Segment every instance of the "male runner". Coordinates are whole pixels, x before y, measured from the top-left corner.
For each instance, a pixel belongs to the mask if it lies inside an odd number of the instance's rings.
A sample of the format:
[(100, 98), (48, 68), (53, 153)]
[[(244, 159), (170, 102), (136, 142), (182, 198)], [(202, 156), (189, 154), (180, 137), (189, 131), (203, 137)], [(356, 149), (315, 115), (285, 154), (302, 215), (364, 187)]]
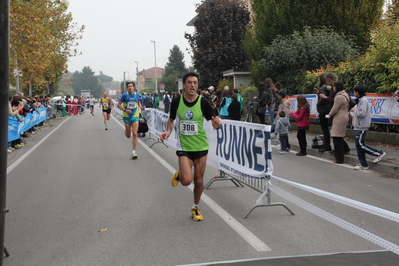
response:
[(90, 94), (90, 98), (88, 99), (89, 103), (90, 112), (92, 115), (93, 117), (94, 115), (94, 111), (95, 99), (92, 94), (91, 96)]
[(107, 92), (103, 92), (103, 97), (101, 98), (100, 105), (99, 107), (102, 108), (104, 119), (105, 130), (108, 130), (107, 121), (109, 121), (112, 108), (112, 107), (114, 104), (113, 99), (107, 96)]
[(135, 91), (135, 82), (127, 82), (126, 85), (128, 92), (123, 94), (118, 103), (117, 107), (123, 111), (123, 120), (125, 124), (125, 136), (130, 139), (131, 134), (133, 135), (132, 144), (133, 148), (131, 158), (134, 160), (138, 158), (136, 151), (138, 141), (138, 137), (139, 117), (140, 113), (139, 108), (142, 110), (146, 109), (141, 105), (140, 100), (139, 93)]
[[(200, 222), (203, 218), (198, 207), (203, 190), (203, 177), (205, 170), (208, 151), (209, 147), (206, 133), (203, 126), (204, 118), (208, 120), (212, 120), (212, 125), (216, 130), (221, 126), (221, 122), (218, 116), (215, 116), (215, 110), (206, 99), (197, 94), (199, 74), (192, 72), (188, 72), (183, 78), (183, 86), (185, 90), (183, 94), (173, 100), (171, 106), (169, 119), (167, 123), (167, 131), (160, 134), (160, 139), (163, 141), (169, 137), (174, 127), (174, 121), (177, 117), (178, 140), (176, 153), (179, 161), (179, 169), (172, 177), (172, 186), (176, 186), (180, 181), (182, 185), (187, 186), (191, 184), (194, 179), (194, 204), (191, 211), (193, 220)], [(192, 173), (192, 166), (194, 166), (194, 173)]]

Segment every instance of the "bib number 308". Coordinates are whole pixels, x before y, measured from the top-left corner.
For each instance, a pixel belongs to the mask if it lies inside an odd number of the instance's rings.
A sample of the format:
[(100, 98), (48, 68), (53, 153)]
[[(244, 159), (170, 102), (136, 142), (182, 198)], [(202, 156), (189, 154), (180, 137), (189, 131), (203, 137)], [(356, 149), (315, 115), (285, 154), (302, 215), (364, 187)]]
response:
[(180, 124), (180, 133), (184, 135), (198, 135), (198, 123), (195, 121), (181, 121)]

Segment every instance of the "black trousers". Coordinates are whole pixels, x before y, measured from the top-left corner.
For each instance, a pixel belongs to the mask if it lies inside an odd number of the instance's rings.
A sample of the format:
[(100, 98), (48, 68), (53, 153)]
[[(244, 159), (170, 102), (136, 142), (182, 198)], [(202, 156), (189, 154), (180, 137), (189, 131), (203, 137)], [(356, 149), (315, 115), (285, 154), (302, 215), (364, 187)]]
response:
[(327, 114), (320, 114), (319, 119), (321, 128), (323, 132), (324, 140), (323, 148), (327, 150), (331, 150), (331, 144), (329, 127), (328, 122), (329, 119), (324, 117)]
[(334, 148), (335, 152), (335, 158), (337, 163), (344, 163), (344, 154), (349, 152), (350, 150), (350, 149), (347, 143), (344, 139), (343, 137), (333, 137)]
[(302, 153), (306, 153), (307, 142), (306, 137), (306, 128), (298, 128), (297, 133), (297, 137), (300, 148), (300, 152)]
[(259, 119), (261, 124), (266, 124), (265, 119), (265, 114), (263, 113), (258, 113)]

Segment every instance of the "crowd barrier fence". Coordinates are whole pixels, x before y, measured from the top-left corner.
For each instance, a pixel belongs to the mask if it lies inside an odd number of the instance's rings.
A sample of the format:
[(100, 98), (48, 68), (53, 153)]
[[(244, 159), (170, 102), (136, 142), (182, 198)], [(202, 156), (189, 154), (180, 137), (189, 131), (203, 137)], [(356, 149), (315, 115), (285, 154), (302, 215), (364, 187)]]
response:
[[(370, 93), (365, 96), (370, 104), (370, 111), (372, 119), (372, 123), (381, 124), (390, 124), (395, 125), (399, 124), (399, 102), (397, 102), (391, 94), (374, 94)], [(305, 96), (310, 106), (310, 118), (318, 118), (319, 115), (317, 111), (317, 103), (318, 99), (316, 94), (307, 94), (303, 96)], [(297, 105), (296, 96), (287, 96), (291, 103), (290, 110), (297, 110)], [(352, 99), (355, 99), (354, 95), (351, 95)], [(351, 111), (352, 118), (354, 116)], [(268, 112), (265, 113), (268, 115)]]
[[(207, 164), (217, 168), (220, 174), (211, 179), (204, 187), (208, 189), (213, 182), (226, 180), (231, 181), (238, 187), (247, 186), (261, 193), (256, 201), (256, 205), (248, 212), (244, 219), (257, 207), (279, 206), (283, 206), (293, 215), (295, 214), (283, 203), (275, 203), (271, 202), (271, 191), (302, 208), (338, 226), (399, 255), (399, 246), (339, 218), (291, 194), (273, 185), (272, 180), (274, 179), (292, 186), (329, 199), (336, 202), (376, 215), (395, 222), (399, 222), (399, 214), (321, 190), (290, 181), (273, 175), (272, 150), (270, 138), (270, 133), (271, 127), (263, 125), (229, 120), (223, 120), (220, 130), (214, 130), (210, 122), (205, 122), (204, 125), (207, 134), (210, 147), (208, 153)], [(149, 108), (141, 113), (146, 118), (149, 130), (153, 134), (158, 137), (162, 132), (166, 131), (166, 125), (169, 115), (154, 109)], [(176, 123), (175, 128), (169, 138), (166, 142), (173, 147), (176, 147)], [(266, 197), (268, 203), (262, 204)]]
[(47, 111), (48, 111), (46, 107), (43, 107), (43, 108), (36, 109), (38, 110), (27, 114), (25, 117), (21, 116), (23, 120), (23, 122), (19, 122), (19, 120), (14, 116), (9, 116), (8, 123), (8, 142), (18, 139), (19, 139), (21, 134), (36, 125), (46, 120), (47, 118)]

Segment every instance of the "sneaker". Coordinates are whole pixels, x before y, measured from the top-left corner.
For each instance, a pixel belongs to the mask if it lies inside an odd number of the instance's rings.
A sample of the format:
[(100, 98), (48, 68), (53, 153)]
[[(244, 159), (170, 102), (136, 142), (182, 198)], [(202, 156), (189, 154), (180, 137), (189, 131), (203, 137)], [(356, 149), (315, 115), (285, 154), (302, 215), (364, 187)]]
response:
[(373, 163), (377, 163), (387, 154), (385, 152), (381, 152), (383, 153), (381, 154), (374, 159), (373, 162)]
[(24, 143), (23, 143), (16, 144), (20, 147), (24, 147), (26, 145)]
[(14, 149), (19, 149), (22, 148), (17, 145), (13, 146)]
[(302, 153), (303, 152), (300, 152), (296, 153), (296, 156), (307, 156), (307, 153), (306, 152)]
[(203, 220), (203, 216), (200, 213), (200, 212), (199, 208), (195, 207), (194, 209), (193, 207), (191, 211), (192, 215), (192, 219), (195, 221), (201, 221)]
[(108, 130), (108, 127), (106, 125), (105, 130)]
[(356, 166), (354, 166), (353, 169), (356, 170), (367, 170), (370, 168), (368, 166), (358, 165)]
[(7, 150), (8, 153), (11, 153), (12, 151), (9, 147)]
[(276, 147), (276, 149), (281, 149), (281, 144), (278, 144), (274, 147)]
[(134, 152), (133, 154), (132, 152), (131, 158), (132, 160), (136, 160), (138, 157), (136, 152)]
[(171, 180), (171, 185), (174, 187), (178, 185), (179, 183), (179, 171), (178, 169), (172, 177)]
[(282, 150), (278, 151), (278, 153), (282, 155), (287, 154), (287, 151), (280, 151)]

